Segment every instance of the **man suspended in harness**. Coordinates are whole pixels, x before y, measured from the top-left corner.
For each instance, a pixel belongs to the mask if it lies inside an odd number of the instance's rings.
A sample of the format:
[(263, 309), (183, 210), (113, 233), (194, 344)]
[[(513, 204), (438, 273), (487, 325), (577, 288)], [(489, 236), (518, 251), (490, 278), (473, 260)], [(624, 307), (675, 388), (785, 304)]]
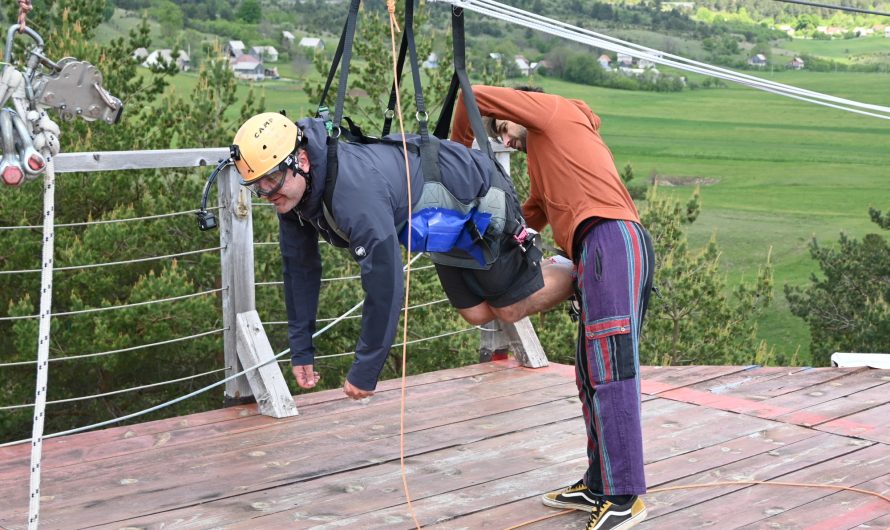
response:
[[(250, 118), (240, 128), (231, 147), (232, 161), (242, 177), (242, 184), (275, 205), (278, 213), (293, 372), (300, 387), (313, 388), (319, 377), (313, 368), (315, 349), (311, 338), (315, 330), (322, 271), (318, 243), (319, 235), (334, 246), (347, 248), (360, 267), (365, 298), (360, 336), (356, 346), (355, 360), (344, 382), (344, 392), (355, 400), (372, 395), (395, 335), (403, 294), (402, 258), (399, 243), (406, 243), (408, 226), (407, 179), (401, 141), (337, 142), (336, 158), (330, 159), (326, 143), (329, 135), (324, 118), (306, 118), (295, 123), (279, 113), (265, 113)], [(430, 251), (449, 299), (457, 308), (484, 307), (491, 318), (471, 322), (483, 323), (495, 317), (511, 322), (553, 305), (549, 298), (566, 299), (571, 288), (571, 267), (547, 265), (549, 277), (562, 279), (545, 290), (539, 251), (533, 244), (522, 218), (512, 185), (496, 162), (482, 153), (451, 141), (438, 141), (438, 167), (423, 167), (415, 136), (407, 137), (412, 183), (413, 228), (412, 251)], [(556, 295), (548, 293), (557, 283), (564, 291)]]

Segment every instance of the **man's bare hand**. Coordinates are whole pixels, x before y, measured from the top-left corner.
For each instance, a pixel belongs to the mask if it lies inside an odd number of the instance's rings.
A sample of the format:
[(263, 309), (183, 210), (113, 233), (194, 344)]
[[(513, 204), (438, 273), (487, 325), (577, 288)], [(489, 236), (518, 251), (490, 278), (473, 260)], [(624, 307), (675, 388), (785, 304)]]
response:
[(302, 388), (312, 388), (316, 385), (320, 378), (320, 374), (314, 371), (314, 365), (296, 365), (292, 367), (292, 372), (298, 385)]
[(372, 391), (366, 391), (352, 385), (347, 379), (344, 384), (343, 390), (346, 395), (355, 400), (363, 399), (364, 398), (368, 398), (375, 393)]

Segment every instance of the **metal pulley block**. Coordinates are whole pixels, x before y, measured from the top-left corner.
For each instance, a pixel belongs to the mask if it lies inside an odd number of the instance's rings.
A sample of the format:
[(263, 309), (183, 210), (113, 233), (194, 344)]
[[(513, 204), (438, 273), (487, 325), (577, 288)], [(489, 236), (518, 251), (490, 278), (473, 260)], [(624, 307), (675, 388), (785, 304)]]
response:
[[(46, 108), (55, 108), (64, 121), (80, 117), (86, 121), (101, 120), (111, 124), (118, 122), (123, 109), (122, 102), (102, 88), (102, 75), (94, 65), (74, 58), (65, 58), (56, 63), (43, 55), (44, 41), (34, 30), (16, 25), (9, 27), (4, 55), (5, 63), (0, 74), (0, 108), (10, 101), (13, 108), (0, 109), (0, 146), (2, 153), (0, 160), (0, 180), (11, 186), (17, 186), (26, 180), (32, 180), (45, 170), (48, 158), (59, 152), (59, 127), (46, 113)], [(13, 39), (18, 32), (33, 38), (34, 46), (29, 50), (25, 68), (22, 72), (11, 63)]]
[(116, 123), (120, 117), (124, 107), (121, 101), (107, 92), (102, 86), (103, 77), (96, 67), (89, 63), (71, 58), (65, 58), (58, 63), (58, 72), (50, 75), (37, 75), (32, 84), (35, 101), (38, 105), (57, 109), (61, 118), (67, 121), (80, 117), (87, 121), (101, 120), (111, 124)]

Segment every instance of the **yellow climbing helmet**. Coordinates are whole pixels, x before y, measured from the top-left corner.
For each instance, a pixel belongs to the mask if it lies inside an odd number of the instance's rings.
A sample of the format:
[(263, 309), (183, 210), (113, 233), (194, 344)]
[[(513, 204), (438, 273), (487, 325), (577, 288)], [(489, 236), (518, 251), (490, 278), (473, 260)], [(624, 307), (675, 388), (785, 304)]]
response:
[(296, 124), (282, 114), (270, 112), (256, 115), (245, 121), (236, 134), (230, 149), (233, 162), (242, 177), (242, 184), (251, 184), (274, 170), (283, 169), (282, 164), (286, 166), (295, 164), (292, 156), (302, 139), (302, 132)]

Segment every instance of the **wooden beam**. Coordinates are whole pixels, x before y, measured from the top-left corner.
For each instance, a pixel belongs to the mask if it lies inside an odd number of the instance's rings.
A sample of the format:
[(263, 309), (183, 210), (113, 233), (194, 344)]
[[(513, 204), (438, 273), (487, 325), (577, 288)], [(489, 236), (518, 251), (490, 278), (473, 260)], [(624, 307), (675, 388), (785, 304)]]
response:
[(214, 166), (229, 156), (228, 148), (174, 149), (134, 151), (125, 151), (70, 153), (60, 153), (53, 158), (57, 173), (85, 172), (190, 167)]
[(279, 367), (274, 358), (274, 354), (257, 312), (253, 310), (237, 314), (237, 349), (242, 365), (249, 367), (267, 363), (257, 369), (248, 372), (247, 378), (261, 414), (277, 418), (294, 416), (299, 413)]
[(516, 359), (525, 367), (538, 368), (548, 366), (549, 362), (529, 318), (526, 317), (515, 323), (511, 324), (498, 320), (487, 323), (481, 332), (480, 341), (480, 362), (489, 361), (495, 353), (511, 351)]
[[(220, 172), (218, 179), (219, 206), (219, 232), (221, 251), (221, 273), (223, 290), (222, 301), (224, 332), (224, 352), (227, 377), (243, 369), (237, 352), (236, 321), (239, 313), (255, 310), (254, 255), (251, 207), (251, 196), (247, 189), (240, 185), (237, 171), (231, 166)], [(241, 376), (226, 383), (225, 400), (227, 405), (235, 405), (252, 401), (251, 388), (246, 377)]]

